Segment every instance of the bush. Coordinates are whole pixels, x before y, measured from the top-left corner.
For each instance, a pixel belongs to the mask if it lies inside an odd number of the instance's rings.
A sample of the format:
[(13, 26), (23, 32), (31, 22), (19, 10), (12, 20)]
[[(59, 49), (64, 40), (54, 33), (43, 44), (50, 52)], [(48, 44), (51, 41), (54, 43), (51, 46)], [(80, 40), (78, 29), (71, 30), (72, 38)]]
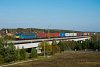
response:
[(0, 64), (4, 63), (4, 60), (1, 54), (0, 56)]
[(30, 57), (33, 58), (37, 57), (37, 52), (36, 48), (32, 48), (31, 52)]
[(65, 46), (64, 42), (60, 41), (57, 45), (60, 47), (60, 51), (65, 51), (66, 49), (66, 44)]

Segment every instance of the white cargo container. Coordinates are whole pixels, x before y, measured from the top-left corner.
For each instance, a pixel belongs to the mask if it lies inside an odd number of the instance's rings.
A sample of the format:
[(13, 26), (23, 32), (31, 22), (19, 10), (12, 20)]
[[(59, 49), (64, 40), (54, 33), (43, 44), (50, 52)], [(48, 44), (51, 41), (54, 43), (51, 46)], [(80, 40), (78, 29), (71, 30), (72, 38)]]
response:
[(73, 33), (69, 33), (69, 36), (73, 36)]
[(72, 36), (72, 33), (65, 33), (66, 38), (68, 36)]
[(70, 36), (77, 36), (77, 33), (65, 33), (66, 38), (68, 36), (72, 37)]
[(73, 33), (73, 36), (77, 36), (77, 33)]
[(66, 38), (68, 35), (69, 37), (69, 33), (65, 33)]

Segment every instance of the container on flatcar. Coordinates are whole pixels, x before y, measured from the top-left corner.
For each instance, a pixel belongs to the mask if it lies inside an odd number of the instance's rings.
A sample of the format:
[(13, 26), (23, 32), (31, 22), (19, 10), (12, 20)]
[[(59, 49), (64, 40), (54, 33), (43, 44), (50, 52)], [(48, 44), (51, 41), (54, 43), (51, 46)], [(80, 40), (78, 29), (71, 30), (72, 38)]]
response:
[(96, 35), (98, 33), (93, 33), (93, 35)]
[(73, 36), (73, 33), (69, 33), (69, 36)]
[(73, 36), (77, 36), (77, 33), (73, 33)]
[(77, 36), (77, 33), (65, 33), (65, 36), (68, 37)]
[(78, 36), (82, 36), (82, 32), (78, 32), (77, 35)]
[(60, 37), (60, 33), (53, 33), (54, 37)]
[(90, 32), (89, 31), (88, 36), (92, 36), (92, 33)]
[(91, 33), (91, 36), (98, 34), (96, 33)]
[(87, 36), (90, 36), (90, 33), (87, 33)]
[(65, 33), (65, 37), (67, 37), (71, 35), (69, 33)]
[(52, 38), (55, 37), (60, 37), (60, 33), (48, 33), (48, 37)]
[(60, 37), (65, 37), (65, 33), (60, 33)]
[(87, 36), (88, 34), (89, 33), (85, 32), (84, 31), (83, 36)]
[(84, 36), (84, 34), (85, 33), (81, 32), (81, 36)]
[(43, 33), (39, 32), (40, 33), (36, 33), (38, 39), (39, 38), (47, 38), (47, 33)]
[(47, 33), (47, 37), (49, 38), (53, 37), (53, 34), (51, 33)]

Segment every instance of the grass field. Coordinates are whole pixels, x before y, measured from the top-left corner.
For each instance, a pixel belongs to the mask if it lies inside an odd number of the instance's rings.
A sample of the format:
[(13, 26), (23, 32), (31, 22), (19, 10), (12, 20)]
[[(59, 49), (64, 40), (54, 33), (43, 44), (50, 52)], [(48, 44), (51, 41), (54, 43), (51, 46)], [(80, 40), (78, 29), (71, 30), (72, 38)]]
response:
[(60, 54), (57, 54), (49, 58), (41, 59), (43, 60), (38, 60), (26, 63), (19, 64), (11, 66), (8, 67), (100, 67), (100, 53), (94, 52), (84, 52), (78, 51), (80, 52), (69, 51), (67, 51)]

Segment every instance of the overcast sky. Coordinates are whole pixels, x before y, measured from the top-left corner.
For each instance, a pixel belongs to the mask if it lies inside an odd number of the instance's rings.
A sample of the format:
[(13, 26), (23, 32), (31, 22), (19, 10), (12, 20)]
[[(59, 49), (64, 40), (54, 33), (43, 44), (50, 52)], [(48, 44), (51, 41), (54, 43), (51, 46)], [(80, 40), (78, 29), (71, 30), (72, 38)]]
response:
[(54, 29), (64, 29), (69, 30), (67, 29), (71, 30), (72, 28), (72, 30), (89, 31), (99, 31), (100, 33), (100, 0), (0, 0), (0, 28), (19, 28), (17, 27), (26, 28), (49, 28), (47, 27)]

